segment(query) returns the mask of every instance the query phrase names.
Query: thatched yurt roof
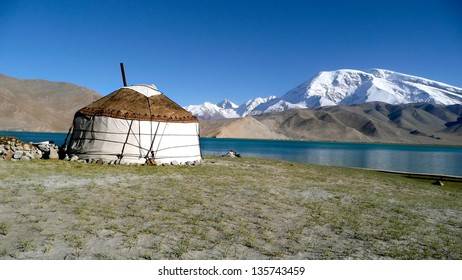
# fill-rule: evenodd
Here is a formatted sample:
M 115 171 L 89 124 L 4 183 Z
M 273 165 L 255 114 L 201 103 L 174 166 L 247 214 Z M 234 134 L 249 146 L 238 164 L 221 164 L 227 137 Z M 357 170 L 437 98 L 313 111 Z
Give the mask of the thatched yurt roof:
M 123 87 L 100 99 L 79 110 L 76 114 L 81 114 L 87 116 L 102 116 L 132 120 L 172 122 L 198 122 L 197 118 L 173 101 L 160 92 L 154 85 L 137 85 L 133 86 Z

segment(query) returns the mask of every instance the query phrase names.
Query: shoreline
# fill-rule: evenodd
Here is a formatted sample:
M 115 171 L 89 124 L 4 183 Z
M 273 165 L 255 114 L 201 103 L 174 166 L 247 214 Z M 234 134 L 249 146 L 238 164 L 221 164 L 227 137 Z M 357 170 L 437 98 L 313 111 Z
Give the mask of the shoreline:
M 435 147 L 461 148 L 462 148 L 462 144 L 439 144 L 435 143 L 429 144 L 422 143 L 388 142 L 362 142 L 340 141 L 318 140 L 296 139 L 286 139 L 246 138 L 228 138 L 206 137 L 199 137 L 205 139 L 231 140 L 256 141 L 265 141 L 288 142 L 296 142 L 315 143 L 320 144 L 324 143 L 333 144 L 370 145 L 379 145 L 402 146 L 412 146 Z M 12 136 L 10 135 L 4 134 L 9 132 L 16 133 L 34 133 L 41 134 L 39 133 L 52 134 L 67 134 L 67 131 L 60 132 L 56 131 L 49 131 L 51 132 L 43 131 L 24 131 L 2 130 L 0 128 L 0 136 Z
M 287 142 L 297 142 L 316 143 L 323 144 L 321 143 L 334 144 L 347 144 L 356 145 L 354 144 L 363 145 L 379 145 L 402 146 L 415 146 L 438 147 L 447 147 L 462 148 L 462 144 L 458 145 L 454 144 L 453 145 L 447 144 L 431 144 L 409 143 L 404 143 L 382 142 L 357 142 L 329 141 L 325 140 L 321 141 L 301 139 L 271 139 L 249 138 L 228 138 L 206 137 L 200 137 L 207 139 L 232 140 L 255 141 L 264 141 Z
M 201 138 L 202 155 L 221 155 L 232 149 L 246 157 L 269 158 L 281 159 L 293 162 L 302 162 L 326 166 L 341 166 L 359 168 L 368 168 L 378 170 L 386 170 L 409 173 L 416 173 L 441 174 L 451 176 L 462 176 L 462 169 L 456 168 L 462 164 L 462 147 L 456 146 L 439 145 L 382 143 L 328 142 L 312 141 L 286 140 L 247 139 L 229 138 Z M 0 130 L 0 135 L 12 135 L 27 143 L 51 140 L 60 147 L 63 143 L 67 133 L 32 132 L 21 132 L 11 133 Z M 412 162 L 425 155 L 429 164 L 422 161 Z

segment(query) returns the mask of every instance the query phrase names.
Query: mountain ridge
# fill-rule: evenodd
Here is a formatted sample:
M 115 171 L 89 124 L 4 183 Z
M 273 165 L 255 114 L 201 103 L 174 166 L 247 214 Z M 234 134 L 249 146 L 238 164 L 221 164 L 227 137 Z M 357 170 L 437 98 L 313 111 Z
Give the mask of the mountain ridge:
M 100 94 L 90 89 L 65 82 L 52 82 L 40 79 L 17 79 L 1 74 L 0 75 L 0 130 L 25 131 L 62 132 L 67 131 L 72 124 L 72 120 L 75 112 L 79 109 L 100 98 Z
M 462 105 L 436 105 L 425 103 L 401 104 L 394 105 L 381 102 L 371 102 L 363 104 L 332 106 L 311 109 L 298 109 L 247 116 L 239 119 L 201 120 L 201 137 L 230 138 L 273 139 L 287 139 L 313 141 L 380 143 L 418 144 L 445 145 L 462 145 Z M 243 130 L 255 132 L 250 135 L 244 136 Z M 242 123 L 247 123 L 248 127 L 241 127 Z M 264 131 L 264 134 L 259 134 L 259 131 Z M 244 122 L 243 119 L 249 119 Z
M 342 105 L 351 105 L 377 101 L 392 104 L 402 104 L 426 102 L 426 103 L 447 105 L 454 104 L 462 104 L 462 88 L 420 77 L 383 69 L 371 69 L 367 71 L 348 69 L 342 69 L 333 71 L 322 71 L 287 92 L 279 98 L 274 96 L 266 98 L 253 98 L 236 108 L 227 108 L 223 114 L 221 108 L 215 108 L 214 114 L 208 113 L 208 108 L 203 104 L 184 107 L 201 119 L 212 119 L 244 117 L 248 115 L 256 115 L 271 112 L 278 112 L 287 110 Z M 211 102 L 205 102 L 210 106 Z

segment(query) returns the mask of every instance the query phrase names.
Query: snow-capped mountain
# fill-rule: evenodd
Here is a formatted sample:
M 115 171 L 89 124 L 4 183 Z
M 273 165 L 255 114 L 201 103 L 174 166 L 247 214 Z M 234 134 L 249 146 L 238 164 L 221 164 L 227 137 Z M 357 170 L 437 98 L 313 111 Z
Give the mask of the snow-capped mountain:
M 240 117 L 236 112 L 234 108 L 223 108 L 215 104 L 208 102 L 198 105 L 191 105 L 184 108 L 195 116 L 201 119 L 215 119 L 232 118 L 236 118 Z M 217 104 L 221 104 L 221 102 Z
M 417 103 L 421 102 L 446 105 L 455 104 L 462 104 L 462 89 L 436 81 L 383 69 L 374 69 L 367 71 L 343 69 L 334 71 L 323 71 L 289 91 L 280 98 L 273 96 L 266 98 L 257 98 L 249 100 L 237 108 L 235 104 L 226 99 L 216 105 L 207 102 L 203 104 L 189 106 L 185 108 L 201 119 L 220 118 L 233 118 L 299 108 L 315 108 L 327 106 L 360 104 L 368 102 L 378 101 L 395 104 Z
M 219 107 L 223 109 L 237 109 L 239 106 L 227 99 L 224 99 L 224 100 L 216 104 Z
M 266 98 L 257 98 L 249 100 L 240 106 L 238 106 L 234 103 L 227 99 L 215 104 L 208 102 L 202 104 L 196 105 L 188 105 L 185 109 L 201 119 L 213 119 L 232 118 L 236 118 L 243 117 L 249 114 L 260 114 L 254 110 L 258 105 L 265 104 L 271 100 L 275 99 L 275 96 L 271 96 Z
M 272 100 L 273 100 L 277 97 L 275 96 L 269 96 L 271 97 L 264 98 L 256 97 L 258 98 L 251 99 L 246 102 L 240 106 L 238 107 L 236 111 L 239 116 L 244 117 L 247 115 L 252 114 L 257 114 L 259 113 L 254 110 L 262 104 L 266 104 Z
M 309 108 L 313 108 L 325 106 L 361 104 L 366 102 L 379 101 L 391 104 L 400 104 L 424 102 L 428 103 L 448 105 L 453 104 L 462 103 L 462 89 L 451 86 L 443 83 L 437 82 L 422 78 L 382 69 L 373 69 L 367 72 L 352 70 L 340 70 L 329 72 L 321 72 L 313 78 L 303 83 L 297 87 L 291 90 L 281 97 L 282 100 Z

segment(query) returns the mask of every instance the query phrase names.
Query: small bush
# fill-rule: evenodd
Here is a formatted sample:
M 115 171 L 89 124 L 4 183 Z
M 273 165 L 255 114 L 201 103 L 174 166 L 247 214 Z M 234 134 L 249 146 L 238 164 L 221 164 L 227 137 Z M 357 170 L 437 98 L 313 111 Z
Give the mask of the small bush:
M 2 222 L 0 224 L 0 235 L 7 235 L 10 229 L 10 225 L 8 223 Z

